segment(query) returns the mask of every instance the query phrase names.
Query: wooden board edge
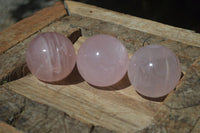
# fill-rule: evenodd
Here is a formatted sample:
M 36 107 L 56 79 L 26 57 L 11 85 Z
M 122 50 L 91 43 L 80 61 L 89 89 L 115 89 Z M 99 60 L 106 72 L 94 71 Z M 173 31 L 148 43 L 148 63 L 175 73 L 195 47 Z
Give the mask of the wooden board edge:
M 22 41 L 31 35 L 48 25 L 52 22 L 64 16 L 65 15 L 67 15 L 64 5 L 62 2 L 58 2 L 53 5 L 53 6 L 45 8 L 35 13 L 34 15 L 24 19 L 15 24 L 1 32 L 0 33 L 0 54 L 4 52 L 19 42 Z
M 186 43 L 186 44 L 200 47 L 200 34 L 196 33 L 193 31 L 168 25 L 153 21 L 133 16 L 113 11 L 105 9 L 91 5 L 85 4 L 83 3 L 66 0 L 65 0 L 65 4 L 67 4 L 70 12 L 72 14 L 77 14 L 82 16 L 89 17 L 96 19 L 98 19 L 109 22 L 121 25 L 127 27 L 131 29 L 134 29 L 139 31 L 148 33 L 163 37 L 169 39 L 180 42 Z
M 22 133 L 24 132 L 20 131 L 13 127 L 5 123 L 0 121 L 0 133 Z

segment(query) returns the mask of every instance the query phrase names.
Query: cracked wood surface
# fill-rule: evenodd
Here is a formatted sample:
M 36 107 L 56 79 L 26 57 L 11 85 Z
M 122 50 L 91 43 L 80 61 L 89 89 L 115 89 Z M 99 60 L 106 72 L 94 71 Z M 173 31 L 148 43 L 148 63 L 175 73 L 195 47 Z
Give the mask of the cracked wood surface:
M 99 132 L 108 133 L 116 131 L 121 132 L 175 132 L 192 133 L 199 132 L 199 91 L 199 64 L 200 48 L 188 45 L 184 42 L 180 42 L 169 39 L 129 28 L 120 24 L 112 23 L 88 17 L 84 17 L 73 13 L 71 16 L 66 16 L 42 29 L 42 30 L 17 44 L 0 55 L 0 81 L 8 81 L 17 80 L 12 82 L 9 82 L 0 87 L 0 111 L 0 116 L 1 120 L 6 122 L 25 132 L 60 132 L 85 132 L 90 132 L 95 133 Z M 145 45 L 156 43 L 163 45 L 173 50 L 180 60 L 182 69 L 184 75 L 176 90 L 166 97 L 164 101 L 160 102 L 150 101 L 143 98 L 134 91 L 126 77 L 118 84 L 114 86 L 106 88 L 96 88 L 87 84 L 80 76 L 75 68 L 72 74 L 67 79 L 55 84 L 47 84 L 39 81 L 32 75 L 25 76 L 28 72 L 24 60 L 26 48 L 31 39 L 41 32 L 55 31 L 70 37 L 75 44 L 75 48 L 78 49 L 80 45 L 87 37 L 101 33 L 113 35 L 122 41 L 131 55 L 139 48 Z M 54 112 L 49 114 L 42 109 L 49 108 Z M 65 118 L 64 113 L 67 117 L 66 118 L 69 124 L 60 122 Z M 74 126 L 70 123 L 80 123 L 81 128 Z M 83 123 L 72 118 L 76 118 L 86 123 Z M 97 127 L 96 124 L 107 128 Z M 56 122 L 51 118 L 56 117 Z M 49 117 L 51 121 L 47 121 Z

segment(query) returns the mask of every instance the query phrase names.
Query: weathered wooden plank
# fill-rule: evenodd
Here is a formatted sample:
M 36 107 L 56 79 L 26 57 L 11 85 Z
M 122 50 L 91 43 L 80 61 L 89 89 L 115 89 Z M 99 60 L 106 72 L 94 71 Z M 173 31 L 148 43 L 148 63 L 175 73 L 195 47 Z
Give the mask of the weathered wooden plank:
M 194 128 L 193 128 L 191 133 L 200 133 L 200 119 L 198 119 L 195 124 Z
M 73 85 L 69 84 L 69 81 L 65 81 L 70 85 L 57 85 L 47 84 L 37 80 L 34 76 L 30 75 L 16 81 L 10 82 L 9 84 L 5 84 L 5 87 L 25 96 L 35 101 L 51 106 L 68 113 L 69 115 L 82 121 L 96 125 L 100 125 L 109 129 L 121 132 L 137 131 L 142 129 L 149 125 L 153 121 L 153 117 L 156 113 L 156 110 L 160 107 L 160 103 L 149 101 L 140 97 L 130 85 L 124 89 L 125 88 L 118 88 L 122 90 L 113 90 L 117 88 L 113 87 L 107 88 L 109 90 L 102 90 L 89 85 L 84 81 Z M 114 89 L 110 92 L 109 89 Z M 72 76 L 78 76 L 77 74 Z M 127 78 L 126 80 L 123 82 L 127 82 Z M 74 77 L 73 79 L 78 79 Z
M 4 85 L 9 89 L 13 90 L 19 94 L 23 95 L 35 101 L 52 106 L 61 110 L 68 113 L 69 115 L 87 123 L 90 123 L 96 125 L 100 125 L 109 129 L 121 132 L 136 131 L 144 128 L 151 123 L 155 114 L 157 109 L 160 107 L 160 103 L 155 102 L 144 99 L 138 95 L 130 84 L 128 80 L 127 76 L 121 82 L 114 86 L 102 89 L 91 86 L 81 79 L 79 73 L 73 73 L 70 77 L 56 84 L 63 84 L 61 85 L 47 84 L 42 82 L 38 80 L 33 76 L 28 76 L 18 80 L 15 82 L 11 82 Z M 74 46 L 77 51 L 82 43 L 87 38 L 81 37 L 75 44 Z M 112 91 L 105 91 L 107 90 L 114 90 Z M 80 81 L 77 80 L 80 79 Z
M 109 129 L 121 132 L 138 131 L 146 127 L 154 121 L 154 117 L 160 107 L 162 107 L 161 103 L 146 100 L 136 93 L 133 87 L 132 88 L 126 76 L 118 85 L 102 89 L 88 85 L 80 76 L 77 71 L 77 70 L 66 79 L 56 85 L 52 84 L 47 84 L 37 80 L 34 76 L 30 75 L 16 81 L 5 84 L 6 89 L 10 89 L 35 101 L 49 105 L 67 113 L 71 116 L 85 122 L 105 127 Z M 163 38 L 150 34 L 134 30 L 123 26 L 94 19 L 73 15 L 71 16 L 67 16 L 43 29 L 42 32 L 51 31 L 55 31 L 60 33 L 66 35 L 71 31 L 75 34 L 75 41 L 81 34 L 84 35 L 77 40 L 74 46 L 77 51 L 80 46 L 85 40 L 88 37 L 92 35 L 101 33 L 113 35 L 120 39 L 128 49 L 130 54 L 134 53 L 138 48 L 151 43 L 158 43 L 166 46 L 173 50 L 178 56 L 181 59 L 182 69 L 185 73 L 189 67 L 190 68 L 192 62 L 199 57 L 198 51 L 200 48 L 193 46 L 188 46 L 182 43 Z M 17 45 L 2 54 L 0 59 L 10 59 L 10 62 L 6 63 L 4 70 L 5 74 L 7 74 L 8 67 L 15 68 L 15 63 L 19 63 L 20 60 L 25 63 L 24 57 L 27 44 L 36 34 L 35 34 L 22 42 L 25 46 Z M 11 74 L 13 71 L 10 68 Z
M 65 23 L 69 24 L 76 27 L 77 26 L 81 28 L 82 36 L 87 37 L 89 37 L 96 34 L 108 34 L 116 37 L 121 40 L 126 47 L 129 52 L 133 54 L 136 50 L 145 45 L 152 44 L 160 44 L 165 46 L 169 48 L 174 51 L 179 58 L 181 63 L 182 71 L 185 72 L 195 60 L 196 59 L 200 56 L 200 48 L 195 46 L 191 46 L 184 43 L 179 42 L 169 39 L 165 39 L 167 38 L 157 36 L 128 28 L 121 25 L 115 24 L 96 19 L 93 19 L 89 17 L 84 17 L 77 15 L 73 15 L 69 16 L 63 17 L 62 22 Z
M 128 28 L 151 34 L 169 39 L 184 43 L 188 45 L 194 45 L 200 47 L 200 34 L 193 32 L 193 31 L 175 27 L 164 24 L 149 20 L 136 17 L 129 15 L 124 14 L 105 9 L 90 5 L 72 1 L 65 0 L 65 2 L 68 6 L 69 10 L 71 14 L 77 14 L 83 16 L 101 20 L 106 21 L 108 22 L 122 25 Z
M 18 130 L 11 126 L 5 123 L 0 121 L 0 133 L 23 133 L 23 132 Z
M 189 105 L 197 99 L 197 105 L 198 103 L 198 93 L 193 94 L 198 90 L 198 87 L 189 95 L 184 94 L 191 92 L 183 88 L 184 87 L 179 87 L 175 94 L 180 90 L 185 90 L 183 94 L 174 95 L 173 92 L 167 98 L 164 103 L 155 102 L 147 100 L 138 95 L 130 85 L 127 76 L 119 83 L 111 87 L 103 88 L 98 88 L 87 84 L 78 73 L 77 68 L 76 67 L 72 74 L 67 78 L 60 82 L 53 84 L 48 84 L 37 80 L 34 76 L 30 75 L 10 83 L 4 84 L 4 89 L 9 90 L 10 89 L 35 101 L 46 104 L 48 108 L 52 106 L 60 110 L 65 112 L 71 116 L 87 123 L 91 123 L 95 125 L 99 125 L 115 131 L 124 132 L 151 132 L 159 130 L 160 132 L 169 131 L 173 132 L 177 131 L 198 131 L 198 123 L 199 113 L 195 113 L 189 118 L 190 113 L 198 110 L 200 108 L 190 109 Z M 191 79 L 196 79 L 197 76 L 186 78 L 188 73 L 189 75 L 196 74 L 196 69 L 197 63 L 192 64 L 200 55 L 200 48 L 193 46 L 189 46 L 183 42 L 178 42 L 173 39 L 169 39 L 151 34 L 133 28 L 128 28 L 125 24 L 98 19 L 93 19 L 89 16 L 85 17 L 72 14 L 73 15 L 64 17 L 59 21 L 55 22 L 41 30 L 41 32 L 52 31 L 58 32 L 64 35 L 70 35 L 71 40 L 76 41 L 74 46 L 77 50 L 87 37 L 101 33 L 113 35 L 121 40 L 128 49 L 130 54 L 134 53 L 140 47 L 153 43 L 163 44 L 174 51 L 181 61 L 182 69 L 186 74 L 180 84 L 180 86 L 184 83 L 189 84 L 185 88 L 194 88 L 190 82 Z M 21 72 L 17 72 L 23 70 L 25 59 L 24 61 L 26 47 L 30 40 L 40 32 L 32 35 L 27 39 L 19 43 L 15 46 L 11 48 L 4 53 L 0 55 L 0 80 L 7 76 L 11 78 L 16 79 L 23 76 Z M 23 131 L 29 131 L 38 132 L 42 130 L 47 131 L 57 123 L 58 125 L 54 128 L 60 128 L 60 130 L 51 130 L 54 131 L 66 131 L 65 126 L 60 126 L 66 123 L 61 122 L 63 115 L 59 115 L 55 116 L 56 112 L 54 112 L 50 120 L 55 119 L 56 116 L 56 121 L 49 122 L 45 123 L 44 119 L 47 112 L 42 111 L 30 120 L 28 114 L 31 114 L 34 109 L 33 107 L 28 107 L 25 114 L 21 113 L 20 122 L 14 121 L 16 127 L 20 130 L 25 123 L 27 129 L 24 128 Z M 187 109 L 178 111 L 168 106 L 173 106 L 177 107 L 185 105 Z M 22 109 L 24 104 L 19 104 L 23 106 L 15 106 L 12 109 L 18 112 Z M 99 131 L 98 127 L 90 128 L 90 132 L 97 132 Z M 19 77 L 13 77 L 12 74 L 16 72 Z M 10 119 L 9 115 L 0 115 Z M 80 37 L 78 41 L 75 40 L 82 34 L 83 37 Z M 85 128 L 88 132 L 87 124 L 82 124 L 87 127 Z M 24 121 L 24 119 L 29 119 L 24 123 L 20 123 Z M 31 124 L 36 125 L 34 129 Z M 40 110 L 37 104 L 37 110 Z M 195 68 L 193 72 L 191 68 Z M 194 98 L 190 99 L 190 98 L 194 95 Z M 188 123 L 184 121 L 188 119 Z M 106 128 L 103 132 L 107 132 Z M 31 123 L 34 119 L 34 124 Z M 180 130 L 177 129 L 183 126 Z M 41 119 L 38 118 L 42 115 Z M 153 123 L 154 125 L 148 125 Z M 8 114 L 13 114 L 12 112 Z
M 57 2 L 59 3 L 55 3 L 54 6 L 46 8 L 40 11 L 39 11 L 32 16 L 25 19 L 17 23 L 5 30 L 1 32 L 0 33 L 0 54 L 8 49 L 13 46 L 22 41 L 26 38 L 35 33 L 38 31 L 51 23 L 56 20 L 67 14 L 67 13 L 62 2 Z
M 195 111 L 197 112 L 198 108 L 196 108 L 193 110 L 184 109 L 179 111 L 175 110 L 174 111 L 168 108 L 167 104 L 178 104 L 178 103 L 185 104 L 185 100 L 192 100 L 188 103 L 192 102 L 199 97 L 197 92 L 195 96 L 193 93 L 194 99 L 187 98 L 183 92 L 183 96 L 172 96 L 177 94 L 179 90 L 183 90 L 180 86 L 184 85 L 185 81 L 188 86 L 192 86 L 198 79 L 198 75 L 194 76 L 196 80 L 191 82 L 191 81 L 187 74 L 195 74 L 191 70 L 194 66 L 195 70 L 200 70 L 197 66 L 198 59 L 191 67 L 186 74 L 183 79 L 184 83 L 179 86 L 175 94 L 172 93 L 165 101 L 164 105 L 144 99 L 138 95 L 130 85 L 128 81 L 127 77 L 118 85 L 102 89 L 91 86 L 81 79 L 79 74 L 77 72 L 70 75 L 72 76 L 56 84 L 47 84 L 37 80 L 34 76 L 30 75 L 19 80 L 5 84 L 5 87 L 25 96 L 35 101 L 51 106 L 68 113 L 69 115 L 87 123 L 91 123 L 95 125 L 100 125 L 109 129 L 114 130 L 120 132 L 150 132 L 159 130 L 160 131 L 168 130 L 171 132 L 175 132 L 180 131 L 185 132 L 189 129 L 194 128 L 196 119 L 199 115 L 199 113 L 195 113 L 192 117 L 190 112 Z M 82 37 L 74 44 L 75 49 L 79 48 L 82 42 L 84 42 L 86 38 Z M 175 121 L 177 128 L 174 128 L 172 124 L 169 123 Z M 189 121 L 185 123 L 192 123 L 185 126 L 184 118 Z M 182 123 L 186 128 L 180 128 Z M 183 116 L 184 117 L 183 121 L 179 118 Z M 153 122 L 155 125 L 149 127 Z M 161 124 L 167 122 L 167 124 L 163 125 Z M 189 120 L 188 115 L 191 116 Z M 186 90 L 189 87 L 185 87 Z M 198 91 L 198 88 L 194 89 Z M 177 114 L 179 117 L 177 118 L 176 119 Z M 171 115 L 174 118 L 170 118 Z M 178 107 L 177 105 L 173 106 Z M 182 99 L 183 101 L 179 101 Z M 160 112 L 158 113 L 158 109 Z M 196 91 L 192 92 L 195 93 Z
M 18 129 L 25 132 L 30 133 L 47 133 L 45 132 L 54 133 L 96 133 L 96 131 L 98 131 L 104 133 L 114 133 L 114 132 L 104 128 L 100 127 L 94 127 L 93 125 L 87 124 L 86 124 L 75 119 L 70 117 L 65 113 L 49 106 L 32 101 L 29 99 L 10 90 L 4 88 L 4 87 L 0 86 L 0 129 L 0 133 L 23 133 L 18 131 L 14 130 L 13 126 Z M 1 122 L 2 121 L 8 123 L 6 124 Z M 7 125 L 8 124 L 12 126 Z

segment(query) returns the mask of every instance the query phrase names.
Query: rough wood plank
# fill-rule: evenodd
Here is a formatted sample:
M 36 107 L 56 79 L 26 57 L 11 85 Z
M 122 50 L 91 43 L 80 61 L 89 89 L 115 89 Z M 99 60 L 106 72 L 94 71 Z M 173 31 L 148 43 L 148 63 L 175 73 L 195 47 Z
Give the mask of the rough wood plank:
M 96 125 L 100 125 L 109 129 L 121 132 L 137 131 L 144 128 L 149 125 L 152 121 L 157 109 L 160 107 L 160 103 L 149 101 L 143 98 L 138 95 L 130 84 L 128 80 L 127 75 L 121 82 L 114 86 L 102 89 L 91 86 L 84 81 L 77 72 L 76 72 L 66 79 L 56 84 L 62 84 L 58 85 L 47 84 L 37 80 L 34 76 L 30 75 L 16 81 L 5 84 L 5 87 L 12 90 L 33 100 L 53 107 L 57 108 L 82 121 Z M 82 43 L 86 39 L 87 38 L 80 38 L 74 45 L 77 51 Z
M 33 100 L 52 106 L 61 110 L 82 121 L 96 125 L 101 125 L 109 129 L 114 130 L 121 132 L 137 131 L 142 129 L 146 127 L 153 122 L 153 118 L 157 110 L 161 107 L 160 103 L 153 102 L 148 100 L 144 99 L 138 95 L 128 81 L 127 77 L 119 84 L 115 86 L 109 87 L 102 90 L 89 85 L 79 77 L 81 76 L 76 73 L 61 82 L 57 83 L 62 85 L 54 85 L 43 83 L 38 80 L 33 76 L 28 76 L 16 81 L 17 82 L 11 82 L 7 84 L 7 88 L 11 89 Z M 74 46 L 77 51 L 80 46 L 87 38 L 82 37 L 77 40 Z M 107 89 L 113 91 L 104 91 Z M 116 89 L 122 89 L 120 90 L 114 90 Z
M 129 28 L 155 35 L 180 42 L 185 43 L 188 45 L 194 45 L 200 47 L 200 34 L 194 32 L 189 30 L 184 29 L 171 26 L 153 21 L 136 17 L 120 13 L 90 5 L 72 1 L 65 0 L 65 2 L 68 6 L 69 10 L 71 14 L 77 14 L 83 16 L 101 20 L 106 21 L 112 23 L 119 24 Z
M 146 100 L 139 96 L 130 85 L 126 76 L 122 83 L 111 87 L 102 89 L 91 86 L 84 82 L 77 72 L 71 75 L 70 77 L 63 81 L 58 85 L 47 84 L 39 81 L 34 76 L 28 76 L 16 81 L 5 84 L 6 88 L 14 90 L 19 93 L 41 103 L 44 103 L 66 112 L 72 116 L 80 120 L 109 128 L 120 132 L 137 131 L 147 126 L 153 121 L 153 117 L 161 106 L 160 103 Z M 53 23 L 41 31 L 55 31 L 63 34 L 67 34 L 69 29 L 81 29 L 82 34 L 84 37 L 80 38 L 75 45 L 75 48 L 78 49 L 80 45 L 85 39 L 85 37 L 100 33 L 110 34 L 120 39 L 128 49 L 131 54 L 138 49 L 138 48 L 151 43 L 158 43 L 167 46 L 175 52 L 181 60 L 182 68 L 186 73 L 192 62 L 198 58 L 200 54 L 198 47 L 188 46 L 185 44 L 139 31 L 135 30 L 116 24 L 103 21 L 80 16 L 72 16 L 63 17 L 60 21 Z M 17 45 L 4 53 L 1 56 L 0 66 L 4 66 L 3 74 L 13 73 L 14 67 L 18 65 L 21 60 L 24 64 L 24 56 L 27 43 L 37 34 L 35 34 L 23 42 L 25 46 L 21 45 Z M 106 91 L 107 88 L 110 91 Z M 8 69 L 10 67 L 13 69 Z
M 200 133 L 200 119 L 198 119 L 195 124 L 194 128 L 193 128 L 191 133 Z
M 55 3 L 55 5 L 51 7 L 49 7 L 39 11 L 32 16 L 25 19 L 17 23 L 5 30 L 1 32 L 0 33 L 0 54 L 5 51 L 11 47 L 15 45 L 26 38 L 35 33 L 49 24 L 67 14 L 67 13 L 62 2 L 57 2 L 59 3 Z
M 18 130 L 11 126 L 5 123 L 0 121 L 0 133 L 23 133 L 23 132 Z
M 89 85 L 84 81 L 78 81 L 81 83 L 71 84 L 70 85 L 70 81 L 66 80 L 64 85 L 57 85 L 47 84 L 37 80 L 34 76 L 30 75 L 21 79 L 9 83 L 4 85 L 8 89 L 10 89 L 31 99 L 38 102 L 57 108 L 67 113 L 72 117 L 76 118 L 84 122 L 102 126 L 107 128 L 113 130 L 120 132 L 124 132 L 137 131 L 142 129 L 149 125 L 153 121 L 153 117 L 156 113 L 156 110 L 160 107 L 160 103 L 149 101 L 141 97 L 135 92 L 134 88 L 129 85 L 125 88 L 118 88 L 122 90 L 115 90 L 115 87 L 110 87 L 105 90 L 99 89 Z M 74 75 L 69 79 L 77 79 L 76 77 L 80 75 Z M 127 79 L 122 82 L 126 82 L 129 80 Z
M 184 71 L 185 73 L 190 66 L 200 55 L 200 48 L 195 46 L 190 46 L 184 43 L 179 42 L 161 37 L 146 33 L 128 28 L 121 25 L 116 24 L 103 21 L 102 20 L 94 19 L 88 17 L 84 17 L 77 15 L 73 15 L 69 16 L 63 17 L 61 21 L 64 23 L 70 24 L 72 26 L 79 27 L 81 28 L 82 36 L 87 37 L 89 37 L 96 34 L 108 34 L 116 37 L 123 42 L 129 52 L 133 54 L 136 50 L 145 45 L 152 44 L 160 44 L 165 46 L 169 48 L 174 51 L 179 58 L 182 65 L 181 65 L 183 73 Z
M 12 133 L 11 131 L 12 127 L 7 125 L 7 124 L 11 125 L 20 130 L 25 132 L 32 133 L 47 133 L 45 132 L 52 133 L 98 133 L 95 131 L 98 131 L 104 133 L 114 133 L 114 132 L 107 129 L 105 129 L 101 127 L 95 127 L 92 125 L 81 122 L 70 117 L 65 113 L 49 106 L 32 101 L 29 99 L 10 90 L 4 88 L 4 87 L 0 86 L 0 120 L 7 123 L 2 125 L 2 122 L 0 122 L 0 133 Z M 13 129 L 13 133 L 20 133 L 18 132 L 14 132 L 14 130 Z
M 96 125 L 100 125 L 109 129 L 114 130 L 120 132 L 149 132 L 158 131 L 162 132 L 166 131 L 175 132 L 179 131 L 184 132 L 188 131 L 196 126 L 195 124 L 199 117 L 199 113 L 191 114 L 193 111 L 197 112 L 200 108 L 187 109 L 183 109 L 179 111 L 168 108 L 167 104 L 171 104 L 175 107 L 181 106 L 188 103 L 190 104 L 195 100 L 193 99 L 198 99 L 199 93 L 195 93 L 199 90 L 196 86 L 193 86 L 195 90 L 192 94 L 187 95 L 194 98 L 185 97 L 185 91 L 183 94 L 184 96 L 178 96 L 177 94 L 183 90 L 188 89 L 188 86 L 197 85 L 199 84 L 198 80 L 199 74 L 194 72 L 200 70 L 197 64 L 200 60 L 197 60 L 191 67 L 188 71 L 184 77 L 183 82 L 177 89 L 173 95 L 173 93 L 169 96 L 167 98 L 164 105 L 150 101 L 144 99 L 137 94 L 127 81 L 129 80 L 125 78 L 122 82 L 122 86 L 119 84 L 114 87 L 104 88 L 104 90 L 89 85 L 82 79 L 78 73 L 73 73 L 71 76 L 55 85 L 56 84 L 47 84 L 37 80 L 34 76 L 30 75 L 16 81 L 5 84 L 5 88 L 13 90 L 20 94 L 24 95 L 30 99 L 51 106 L 68 113 L 69 115 L 87 123 L 91 123 Z M 80 46 L 80 44 L 87 38 L 81 37 L 74 45 L 77 50 Z M 190 76 L 194 76 L 195 81 L 191 80 Z M 180 86 L 186 86 L 183 84 L 187 84 L 187 86 L 183 88 Z M 180 128 L 183 124 L 185 128 Z M 112 91 L 106 91 L 106 89 L 110 90 Z M 178 127 L 174 127 L 175 124 Z M 153 123 L 155 125 L 150 125 Z M 195 68 L 195 71 L 192 69 Z M 156 112 L 159 110 L 159 113 Z M 188 102 L 186 101 L 191 100 Z M 153 116 L 155 119 L 154 121 Z

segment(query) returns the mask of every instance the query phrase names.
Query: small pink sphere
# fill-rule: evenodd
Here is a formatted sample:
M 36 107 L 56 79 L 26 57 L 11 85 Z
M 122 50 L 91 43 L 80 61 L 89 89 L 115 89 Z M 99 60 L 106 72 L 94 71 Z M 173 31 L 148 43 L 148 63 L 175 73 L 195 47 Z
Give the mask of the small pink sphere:
M 129 59 L 128 56 L 126 49 L 120 41 L 114 37 L 113 37 L 109 35 L 95 35 L 86 40 L 81 46 L 78 52 L 77 59 L 77 63 L 78 69 L 83 78 L 89 83 L 93 85 L 102 87 L 109 86 L 110 86 L 116 83 L 120 80 L 122 79 L 126 72 L 127 72 Z
M 39 79 L 43 81 L 50 82 L 58 81 L 63 79 L 69 75 L 73 69 L 75 65 L 76 57 L 75 50 L 70 40 L 62 35 L 54 32 L 48 32 L 46 33 L 42 33 L 33 39 L 30 43 L 27 50 L 26 55 L 26 61 L 29 68 L 32 74 L 36 76 Z
M 156 98 L 164 96 L 174 89 L 176 86 L 180 78 L 181 72 L 179 61 L 175 54 L 169 49 L 161 45 L 158 45 L 154 44 L 152 45 L 148 45 L 141 48 L 139 50 L 135 52 L 131 59 L 128 70 L 128 77 L 132 84 L 139 93 L 145 96 L 149 97 Z

